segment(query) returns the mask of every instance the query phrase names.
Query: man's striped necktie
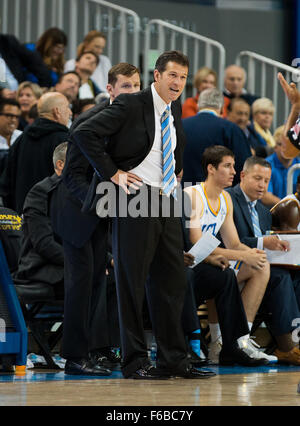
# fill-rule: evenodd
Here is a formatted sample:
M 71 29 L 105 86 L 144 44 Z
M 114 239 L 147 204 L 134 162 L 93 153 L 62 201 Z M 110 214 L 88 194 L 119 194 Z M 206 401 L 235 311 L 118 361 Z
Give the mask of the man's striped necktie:
M 163 166 L 163 187 L 162 189 L 165 194 L 169 196 L 171 194 L 177 183 L 174 174 L 174 167 L 173 160 L 174 158 L 173 154 L 171 136 L 169 119 L 170 115 L 170 108 L 168 105 L 166 109 L 163 113 L 161 117 L 162 146 Z
M 252 222 L 254 230 L 254 233 L 256 237 L 261 237 L 262 235 L 262 233 L 260 227 L 258 215 L 257 211 L 255 207 L 255 202 L 248 202 L 249 206 L 251 215 Z

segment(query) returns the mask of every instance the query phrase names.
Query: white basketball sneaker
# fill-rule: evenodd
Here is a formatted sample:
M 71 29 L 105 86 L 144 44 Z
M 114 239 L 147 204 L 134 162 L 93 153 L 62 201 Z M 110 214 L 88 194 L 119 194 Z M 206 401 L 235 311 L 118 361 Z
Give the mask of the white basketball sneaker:
M 252 358 L 259 359 L 264 359 L 270 364 L 277 363 L 279 359 L 275 356 L 266 354 L 261 350 L 259 345 L 253 340 L 250 338 L 246 338 L 238 341 L 239 347 Z

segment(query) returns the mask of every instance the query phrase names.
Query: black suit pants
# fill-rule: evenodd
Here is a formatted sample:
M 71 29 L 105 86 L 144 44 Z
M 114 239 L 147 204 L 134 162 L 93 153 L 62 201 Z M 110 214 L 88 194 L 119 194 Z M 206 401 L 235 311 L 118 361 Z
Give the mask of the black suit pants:
M 104 347 L 110 346 L 107 323 L 107 287 L 106 279 L 107 243 L 107 236 L 108 226 L 106 220 L 101 220 L 88 242 L 81 248 L 76 247 L 66 241 L 63 242 L 65 258 L 65 280 L 64 325 L 63 329 L 62 356 L 66 358 L 80 357 L 87 358 L 90 351 Z
M 289 333 L 299 325 L 292 325 L 294 320 L 300 317 L 300 271 L 290 271 L 286 269 L 274 266 L 271 266 L 271 270 L 270 279 L 259 311 L 270 313 L 269 321 L 267 321 L 271 331 L 274 336 L 278 336 Z
M 236 342 L 238 338 L 249 333 L 248 325 L 235 274 L 233 270 L 229 268 L 224 270 L 210 264 L 200 263 L 194 269 L 195 276 L 194 280 L 196 300 L 197 304 L 199 305 L 208 299 L 214 299 L 216 306 L 222 337 L 223 346 L 224 350 L 229 351 Z
M 122 372 L 125 377 L 129 376 L 135 371 L 148 363 L 147 346 L 143 326 L 143 305 L 145 293 L 145 282 L 148 287 L 147 294 L 150 299 L 149 306 L 153 329 L 157 344 L 157 366 L 171 370 L 185 368 L 187 361 L 187 349 L 182 327 L 182 314 L 184 299 L 186 291 L 186 280 L 183 259 L 183 243 L 180 219 L 172 216 L 175 202 L 171 196 L 171 217 L 119 217 L 113 219 L 113 254 L 115 261 L 115 270 L 119 310 L 121 341 L 123 360 Z M 133 196 L 129 195 L 127 201 L 128 205 Z M 159 196 L 159 203 L 161 203 L 163 196 Z M 149 202 L 149 216 L 151 207 Z

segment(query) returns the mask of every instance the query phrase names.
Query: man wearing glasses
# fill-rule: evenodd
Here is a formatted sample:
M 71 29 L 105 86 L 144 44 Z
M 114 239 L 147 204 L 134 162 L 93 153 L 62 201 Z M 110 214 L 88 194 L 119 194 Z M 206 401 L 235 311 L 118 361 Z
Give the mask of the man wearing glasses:
M 6 164 L 7 159 L 8 151 L 10 147 L 15 141 L 22 132 L 16 128 L 19 126 L 19 119 L 21 112 L 20 107 L 17 101 L 13 99 L 4 98 L 0 100 L 0 175 L 2 174 Z
M 6 150 L 13 144 L 16 139 L 22 132 L 17 129 L 19 123 L 19 119 L 21 112 L 18 102 L 13 99 L 2 99 L 0 102 L 0 151 Z

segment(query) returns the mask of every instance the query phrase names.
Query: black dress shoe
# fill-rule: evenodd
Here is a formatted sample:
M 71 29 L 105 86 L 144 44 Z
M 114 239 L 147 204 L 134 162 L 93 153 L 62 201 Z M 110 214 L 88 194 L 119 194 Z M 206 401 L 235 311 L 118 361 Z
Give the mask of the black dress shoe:
M 186 369 L 177 371 L 176 371 L 172 374 L 177 377 L 180 377 L 188 379 L 207 379 L 216 376 L 216 373 L 210 370 L 197 369 L 192 366 L 187 366 Z
M 197 368 L 198 368 L 209 365 L 213 364 L 212 363 L 208 358 L 200 358 L 191 348 L 188 353 L 188 360 L 191 365 Z
M 117 350 L 117 351 L 110 347 L 106 348 L 105 347 L 104 351 L 101 351 L 103 355 L 107 357 L 108 361 L 113 365 L 120 365 L 122 361 L 120 350 Z
M 170 377 L 169 373 L 161 371 L 157 369 L 151 365 L 147 365 L 137 370 L 132 374 L 128 377 L 125 377 L 129 379 L 146 380 L 165 380 L 169 378 L 171 378 Z
M 110 348 L 103 348 L 93 352 L 90 356 L 90 357 L 93 362 L 103 366 L 109 369 L 111 369 L 120 368 L 121 364 L 121 358 L 120 354 L 115 352 L 112 348 L 108 347 Z
M 227 366 L 231 366 L 236 364 L 244 366 L 252 367 L 264 365 L 268 364 L 268 361 L 265 359 L 260 359 L 252 358 L 246 353 L 241 349 L 238 347 L 234 347 L 229 351 L 225 352 L 223 348 L 222 349 L 219 355 L 219 365 Z
M 67 360 L 65 366 L 65 374 L 74 375 L 100 376 L 107 376 L 111 375 L 111 370 L 108 369 L 99 364 L 95 364 L 93 361 L 85 359 L 80 359 L 82 360 Z

